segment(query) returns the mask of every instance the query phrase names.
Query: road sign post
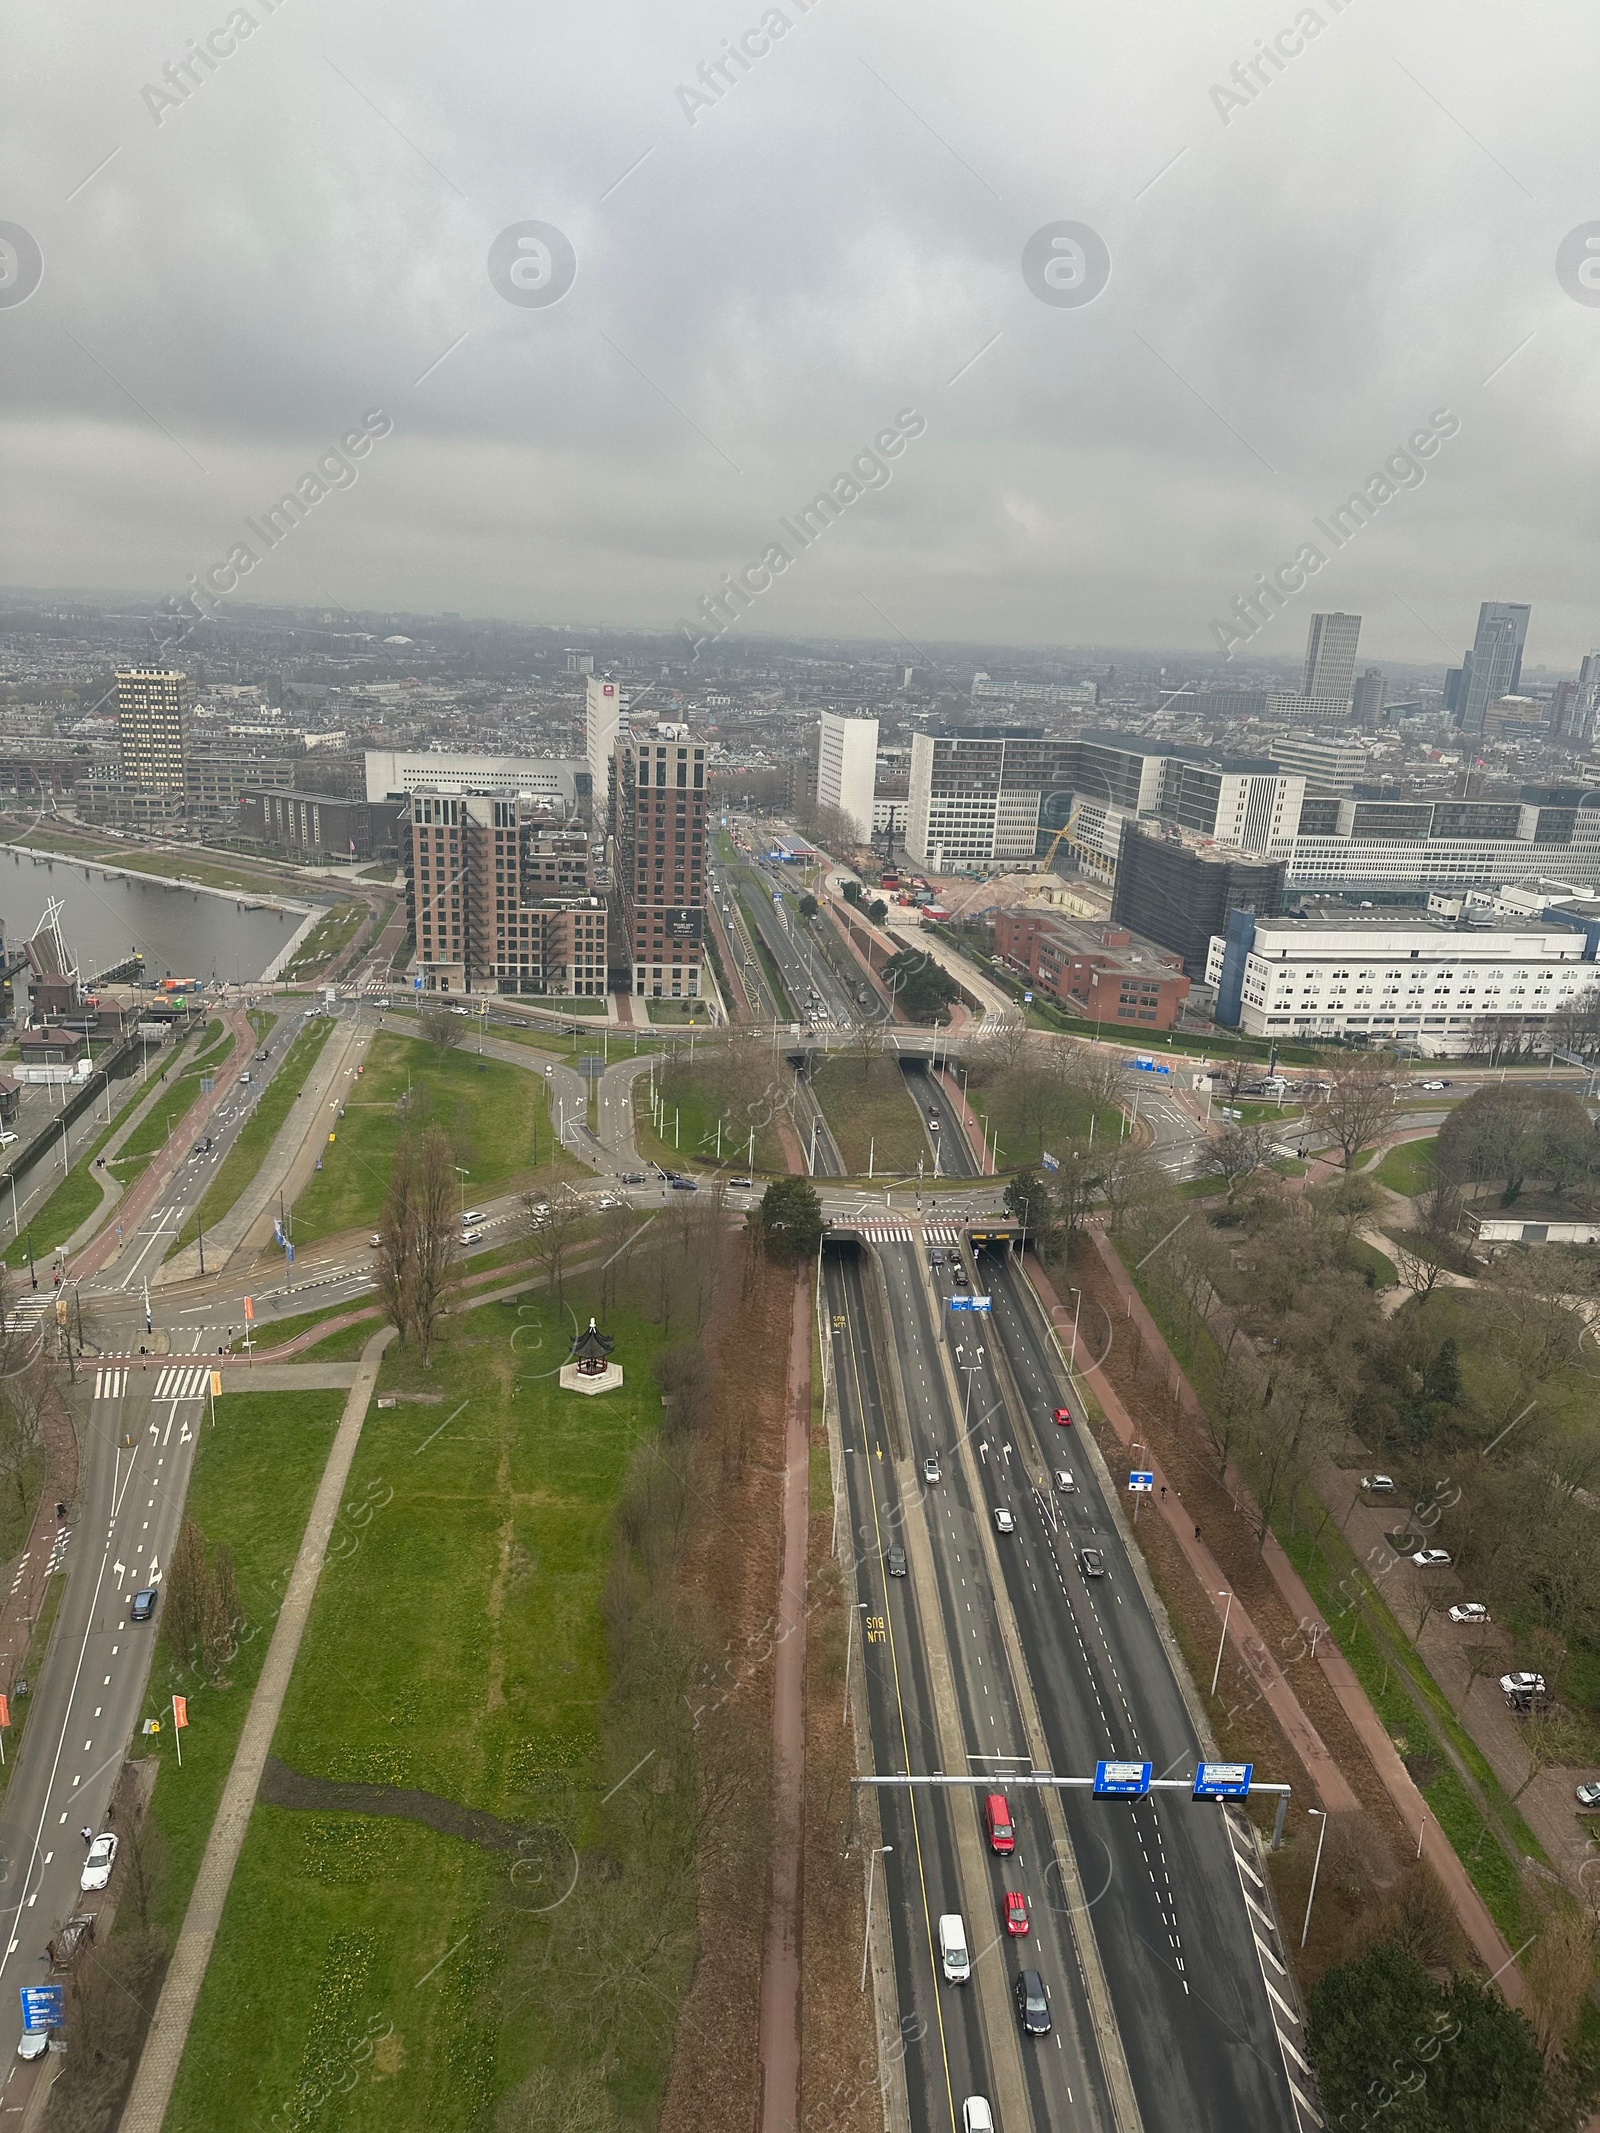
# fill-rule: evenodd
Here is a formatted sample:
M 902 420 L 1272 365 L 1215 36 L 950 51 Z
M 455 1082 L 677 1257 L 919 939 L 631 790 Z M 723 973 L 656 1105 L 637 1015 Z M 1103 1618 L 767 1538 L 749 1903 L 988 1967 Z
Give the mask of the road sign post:
M 19 1989 L 25 2033 L 36 2034 L 60 2026 L 65 2022 L 65 1984 L 46 1984 L 39 1986 L 24 1986 Z
M 1154 1765 L 1149 1761 L 1115 1760 L 1099 1760 L 1096 1765 L 1094 1784 L 1095 1797 L 1142 1797 L 1150 1791 Z
M 1197 1800 L 1248 1798 L 1254 1766 L 1250 1763 L 1200 1762 L 1194 1782 L 1193 1798 Z
M 1137 1525 L 1139 1513 L 1144 1496 L 1153 1492 L 1155 1479 L 1153 1471 L 1135 1470 L 1129 1474 L 1128 1489 L 1135 1497 L 1134 1525 Z

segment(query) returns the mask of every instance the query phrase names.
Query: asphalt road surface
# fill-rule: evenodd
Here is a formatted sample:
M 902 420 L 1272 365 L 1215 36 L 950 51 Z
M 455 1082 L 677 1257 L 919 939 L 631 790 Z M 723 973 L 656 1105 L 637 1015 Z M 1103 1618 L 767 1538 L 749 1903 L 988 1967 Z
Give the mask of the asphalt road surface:
M 104 1897 L 80 1894 L 84 1826 L 98 1830 L 130 1737 L 141 1713 L 161 1619 L 132 1624 L 128 1605 L 139 1588 L 160 1587 L 177 1536 L 198 1434 L 205 1423 L 211 1375 L 203 1363 L 165 1361 L 158 1364 L 89 1366 L 84 1493 L 64 1544 L 69 1576 L 55 1633 L 51 1663 L 36 1686 L 21 1754 L 0 1814 L 0 1917 L 6 1941 L 0 1956 L 0 2049 L 13 2049 L 23 2030 L 17 1988 L 47 1979 L 46 1943 L 60 1924 L 80 1910 L 96 1911 Z

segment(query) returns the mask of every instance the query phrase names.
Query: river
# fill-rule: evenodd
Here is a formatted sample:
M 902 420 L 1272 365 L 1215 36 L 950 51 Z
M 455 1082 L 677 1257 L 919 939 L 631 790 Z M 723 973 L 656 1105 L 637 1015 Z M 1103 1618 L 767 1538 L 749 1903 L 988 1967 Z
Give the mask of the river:
M 0 925 L 8 951 L 18 947 L 38 929 L 49 896 L 62 902 L 61 929 L 84 981 L 121 962 L 137 947 L 144 954 L 146 980 L 155 982 L 167 976 L 240 981 L 258 978 L 277 959 L 305 919 L 305 909 L 245 908 L 252 899 L 110 873 L 96 863 L 0 850 Z M 182 869 L 182 856 L 173 855 L 174 871 Z

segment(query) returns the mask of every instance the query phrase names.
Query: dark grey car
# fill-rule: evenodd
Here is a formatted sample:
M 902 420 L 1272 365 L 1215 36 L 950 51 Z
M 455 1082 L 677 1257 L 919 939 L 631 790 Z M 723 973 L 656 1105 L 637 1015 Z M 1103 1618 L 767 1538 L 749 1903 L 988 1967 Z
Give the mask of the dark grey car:
M 1050 2008 L 1041 1974 L 1035 1970 L 1023 1970 L 1016 1978 L 1013 1990 L 1020 2025 L 1025 2035 L 1040 2036 L 1050 2033 L 1052 2026 Z

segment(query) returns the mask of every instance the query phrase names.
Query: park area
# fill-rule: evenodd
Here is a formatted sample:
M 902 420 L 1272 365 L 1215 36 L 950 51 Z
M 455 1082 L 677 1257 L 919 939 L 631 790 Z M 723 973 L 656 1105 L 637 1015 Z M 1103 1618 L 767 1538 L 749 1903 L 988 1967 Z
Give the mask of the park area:
M 362 1074 L 354 1083 L 322 1157 L 323 1166 L 297 1200 L 294 1238 L 298 1246 L 347 1229 L 370 1229 L 381 1216 L 396 1148 L 403 1133 L 419 1135 L 431 1123 L 445 1128 L 470 1197 L 499 1192 L 539 1171 L 575 1174 L 576 1166 L 556 1145 L 549 1115 L 547 1085 L 542 1073 L 461 1049 L 443 1049 L 422 1039 L 385 1030 L 375 1037 Z
M 931 1166 L 930 1150 L 915 1101 L 909 1091 L 896 1054 L 865 1057 L 848 1051 L 830 1055 L 816 1067 L 811 1087 L 841 1152 L 846 1175 L 853 1177 L 907 1176 L 915 1172 L 920 1160 Z
M 752 1408 L 780 1413 L 784 1339 L 791 1285 L 783 1274 L 741 1281 L 731 1262 L 746 1247 L 694 1205 L 667 1217 L 619 1267 L 566 1276 L 564 1300 L 536 1293 L 447 1322 L 431 1369 L 391 1346 L 367 1419 L 166 2122 L 168 2133 L 211 2133 L 220 2124 L 336 2127 L 343 2133 L 478 2133 L 512 2092 L 531 2103 L 511 2124 L 627 2129 L 654 2126 L 667 2085 L 680 2004 L 695 1964 L 701 1879 L 718 1860 L 740 1888 L 758 1884 L 764 1821 L 763 1713 L 716 1705 L 697 1715 L 683 1690 L 711 1673 L 700 1648 L 717 1579 L 744 1581 L 746 1557 L 770 1568 L 769 1545 L 748 1535 L 739 1492 L 766 1486 L 766 1454 L 746 1460 Z M 592 1400 L 558 1386 L 574 1327 L 593 1314 L 613 1338 L 625 1385 Z M 738 1965 L 741 2026 L 753 2019 L 760 1905 L 747 1925 L 730 1906 L 711 1961 Z M 719 1399 L 712 1349 L 719 1312 L 725 1333 L 769 1357 Z M 740 1564 L 726 1562 L 728 1534 L 740 1537 Z

